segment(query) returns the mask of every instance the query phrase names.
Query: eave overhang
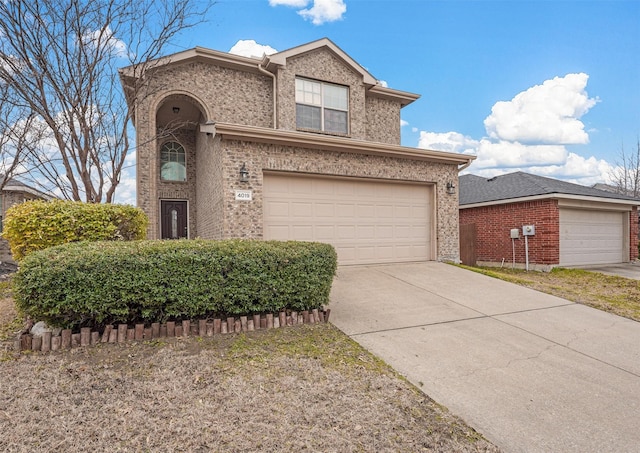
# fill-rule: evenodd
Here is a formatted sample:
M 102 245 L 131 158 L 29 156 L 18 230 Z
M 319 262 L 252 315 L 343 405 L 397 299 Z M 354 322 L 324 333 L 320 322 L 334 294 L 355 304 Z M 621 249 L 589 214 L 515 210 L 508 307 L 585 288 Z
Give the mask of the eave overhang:
M 460 205 L 458 209 L 466 209 L 517 203 L 535 201 L 549 199 L 555 199 L 559 201 L 559 207 L 578 207 L 579 203 L 583 202 L 588 203 L 594 203 L 624 206 L 623 210 L 630 210 L 634 206 L 640 206 L 640 200 L 628 200 L 612 198 L 579 195 L 556 193 L 544 194 L 532 196 L 506 199 Z
M 393 89 L 381 86 L 382 85 L 377 85 L 372 87 L 367 91 L 373 96 L 394 101 L 399 101 L 403 107 L 411 103 L 420 98 L 419 94 L 412 93 Z
M 468 165 L 474 160 L 476 156 L 465 155 L 440 151 L 429 150 L 375 142 L 371 142 L 342 137 L 328 136 L 311 133 L 249 126 L 227 123 L 212 123 L 200 126 L 200 131 L 220 136 L 222 140 L 235 140 L 323 150 L 330 151 L 401 158 L 457 165 Z
M 27 193 L 32 195 L 43 199 L 48 201 L 56 198 L 56 197 L 38 190 L 29 186 L 24 185 L 20 184 L 13 184 L 9 181 L 2 189 L 3 192 L 14 192 Z

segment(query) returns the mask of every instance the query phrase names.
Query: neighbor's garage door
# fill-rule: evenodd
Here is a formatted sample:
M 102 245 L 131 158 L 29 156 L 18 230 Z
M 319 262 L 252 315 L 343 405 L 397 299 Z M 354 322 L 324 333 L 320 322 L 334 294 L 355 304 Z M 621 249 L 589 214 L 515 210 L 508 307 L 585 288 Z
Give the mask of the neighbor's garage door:
M 363 180 L 281 174 L 264 174 L 264 239 L 320 241 L 332 244 L 337 249 L 339 264 L 364 264 L 427 260 L 432 259 L 432 187 L 427 185 Z
M 618 263 L 628 260 L 625 253 L 625 233 L 626 229 L 624 224 L 627 214 L 619 212 L 614 212 L 560 208 L 560 265 L 583 265 Z

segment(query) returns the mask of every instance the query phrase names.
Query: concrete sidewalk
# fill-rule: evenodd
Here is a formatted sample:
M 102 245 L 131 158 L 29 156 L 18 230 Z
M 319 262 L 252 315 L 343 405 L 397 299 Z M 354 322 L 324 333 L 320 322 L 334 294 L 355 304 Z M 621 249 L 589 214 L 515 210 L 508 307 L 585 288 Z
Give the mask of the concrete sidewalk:
M 363 346 L 387 362 L 436 401 L 446 406 L 506 452 L 640 452 L 640 323 L 442 263 L 423 263 L 360 267 L 341 267 L 334 282 L 331 297 L 331 321 Z

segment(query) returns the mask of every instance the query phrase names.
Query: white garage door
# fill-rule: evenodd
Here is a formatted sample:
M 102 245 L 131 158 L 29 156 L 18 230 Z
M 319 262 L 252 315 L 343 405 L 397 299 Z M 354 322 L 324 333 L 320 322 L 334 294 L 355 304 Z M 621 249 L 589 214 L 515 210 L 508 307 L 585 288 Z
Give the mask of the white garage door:
M 264 174 L 264 239 L 318 241 L 332 244 L 337 249 L 339 264 L 361 264 L 432 260 L 432 187 L 428 185 L 308 176 L 284 174 Z
M 626 213 L 560 208 L 560 265 L 582 265 L 619 263 L 628 260 L 625 251 L 625 229 L 624 221 Z

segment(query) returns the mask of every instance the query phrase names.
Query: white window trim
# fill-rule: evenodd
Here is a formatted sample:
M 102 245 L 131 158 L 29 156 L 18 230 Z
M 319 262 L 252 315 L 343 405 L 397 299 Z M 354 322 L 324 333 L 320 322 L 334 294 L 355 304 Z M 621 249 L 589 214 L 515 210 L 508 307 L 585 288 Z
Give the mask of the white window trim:
M 183 144 L 176 140 L 168 140 L 160 145 L 158 159 L 159 157 L 159 165 L 158 169 L 159 173 L 160 181 L 164 182 L 173 183 L 182 183 L 187 182 L 188 178 L 187 172 L 188 154 L 186 149 Z M 185 179 L 183 180 L 175 179 L 177 180 L 171 179 L 164 179 L 162 176 L 162 164 L 163 166 L 162 158 L 162 154 L 163 148 L 169 143 L 176 143 L 181 147 L 184 152 L 184 157 Z
M 308 128 L 302 128 L 300 129 L 317 131 L 330 134 L 344 134 L 348 135 L 350 132 L 350 101 L 349 97 L 350 91 L 348 86 L 335 83 L 327 82 L 301 77 L 296 77 L 295 80 L 301 80 L 319 84 L 321 88 L 320 95 L 320 105 L 301 102 L 295 101 L 296 105 L 302 105 L 320 108 L 320 115 L 321 127 L 320 129 Z M 324 91 L 325 86 L 331 86 L 345 89 L 346 93 L 347 108 L 345 109 L 325 107 L 324 102 L 325 102 Z M 343 112 L 346 112 L 346 132 L 327 131 L 325 127 L 325 109 Z M 296 124 L 297 122 L 297 116 L 296 118 Z

